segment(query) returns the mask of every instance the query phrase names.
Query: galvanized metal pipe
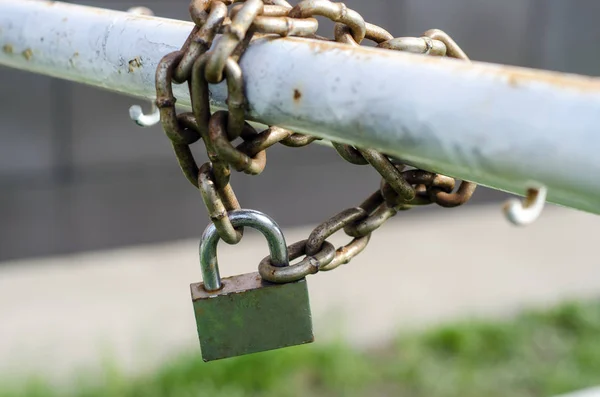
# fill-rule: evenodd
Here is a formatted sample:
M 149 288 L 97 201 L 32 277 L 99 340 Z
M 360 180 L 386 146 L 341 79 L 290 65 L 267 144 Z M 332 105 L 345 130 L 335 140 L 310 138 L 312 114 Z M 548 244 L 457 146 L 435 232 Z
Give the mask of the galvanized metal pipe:
M 468 64 L 453 60 L 291 38 L 279 39 L 263 38 L 253 42 L 241 60 L 250 108 L 248 117 L 261 123 L 281 126 L 358 146 L 375 148 L 421 168 L 476 182 L 494 188 L 521 194 L 532 184 L 548 187 L 548 201 L 600 214 L 600 156 L 596 155 L 600 147 L 600 79 L 480 63 Z M 91 85 L 134 96 L 149 98 L 154 97 L 154 73 L 157 62 L 164 54 L 179 48 L 192 28 L 192 23 L 48 1 L 0 0 L 0 64 Z M 225 86 L 221 84 L 211 87 L 213 106 L 225 108 Z M 180 85 L 175 91 L 182 105 L 190 105 L 186 88 Z

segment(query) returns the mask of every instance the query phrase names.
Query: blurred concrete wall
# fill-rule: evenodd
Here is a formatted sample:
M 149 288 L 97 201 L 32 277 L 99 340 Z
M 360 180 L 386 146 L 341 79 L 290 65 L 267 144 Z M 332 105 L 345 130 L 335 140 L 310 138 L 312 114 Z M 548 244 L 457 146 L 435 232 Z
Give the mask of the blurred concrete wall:
M 45 255 L 115 246 L 199 236 L 208 222 L 200 196 L 180 173 L 166 138 L 159 127 L 147 129 L 138 128 L 128 119 L 128 107 L 139 101 L 83 86 L 0 67 L 0 259 Z M 418 35 L 429 28 L 440 28 L 449 31 L 473 59 L 596 75 L 600 54 L 595 50 L 600 34 L 597 16 L 600 12 L 600 3 L 595 0 L 396 0 L 363 1 L 352 0 L 345 3 L 363 14 L 366 20 L 382 25 L 396 36 Z M 259 177 L 234 175 L 233 183 L 242 206 L 267 211 L 283 225 L 314 224 L 344 208 L 356 205 L 378 185 L 378 177 L 372 169 L 345 164 L 331 149 L 315 145 L 304 149 L 276 147 L 269 151 L 267 170 Z M 81 1 L 77 3 L 123 10 L 135 5 L 149 6 L 160 16 L 187 20 L 187 0 L 167 1 L 150 0 L 144 3 L 114 1 Z M 503 195 L 481 189 L 474 203 L 497 199 Z M 202 148 L 197 144 L 198 161 L 203 161 Z

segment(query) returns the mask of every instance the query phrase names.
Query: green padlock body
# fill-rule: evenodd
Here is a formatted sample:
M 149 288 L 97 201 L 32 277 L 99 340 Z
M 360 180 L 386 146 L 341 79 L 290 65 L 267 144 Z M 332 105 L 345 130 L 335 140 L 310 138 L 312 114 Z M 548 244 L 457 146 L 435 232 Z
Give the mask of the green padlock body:
M 222 279 L 223 287 L 220 291 L 209 292 L 204 290 L 202 283 L 191 284 L 191 291 L 203 361 L 209 361 L 313 342 L 314 338 L 307 284 L 305 279 L 290 283 L 276 284 L 264 281 L 257 272 Z

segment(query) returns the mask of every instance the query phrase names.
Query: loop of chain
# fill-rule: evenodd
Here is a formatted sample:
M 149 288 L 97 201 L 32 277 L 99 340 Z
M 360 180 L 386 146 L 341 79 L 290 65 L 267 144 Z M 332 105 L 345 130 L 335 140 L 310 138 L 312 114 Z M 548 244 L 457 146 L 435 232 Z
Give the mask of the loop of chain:
M 449 177 L 420 170 L 401 171 L 405 166 L 392 163 L 385 155 L 374 150 L 357 148 L 352 146 L 333 142 L 333 146 L 340 156 L 350 163 L 360 165 L 370 164 L 383 176 L 380 189 L 374 193 L 357 208 L 351 208 L 336 215 L 314 229 L 307 241 L 307 255 L 319 248 L 331 234 L 343 228 L 345 233 L 354 238 L 353 242 L 337 250 L 334 260 L 319 270 L 333 269 L 341 264 L 346 263 L 365 248 L 373 231 L 379 228 L 399 211 L 409 209 L 414 206 L 435 203 L 444 207 L 460 206 L 470 199 L 476 187 L 473 183 L 462 181 L 457 191 L 453 192 L 455 185 L 455 179 Z M 393 38 L 383 30 L 379 31 L 368 24 L 368 33 L 365 37 L 378 43 L 379 48 L 409 52 L 435 56 L 449 56 L 468 61 L 467 56 L 447 34 L 438 30 L 427 31 L 422 38 Z M 336 23 L 335 32 L 336 41 L 356 46 L 360 44 L 354 39 L 348 26 Z
M 386 221 L 397 213 L 398 210 L 393 206 L 388 205 L 385 201 L 381 191 L 378 190 L 366 199 L 366 200 L 358 206 L 364 210 L 367 215 L 358 219 L 354 222 L 349 224 L 344 227 L 344 232 L 348 235 L 352 237 L 358 238 L 369 235 L 378 228 Z
M 442 41 L 436 40 L 426 36 L 418 38 L 416 37 L 407 37 L 393 38 L 389 40 L 378 43 L 378 48 L 407 52 L 426 55 L 439 56 L 445 56 L 447 50 L 445 45 Z
M 160 110 L 163 127 L 172 144 L 181 169 L 188 180 L 199 189 L 211 220 L 215 225 L 221 238 L 228 243 L 234 244 L 240 241 L 243 230 L 235 230 L 227 216 L 228 211 L 241 208 L 229 183 L 230 167 L 251 174 L 258 174 L 264 169 L 266 158 L 265 149 L 278 142 L 288 146 L 299 147 L 307 145 L 317 138 L 274 127 L 257 134 L 245 121 L 246 104 L 243 89 L 242 73 L 237 61 L 247 46 L 255 31 L 267 34 L 306 36 L 314 36 L 319 24 L 315 18 L 294 19 L 287 16 L 292 6 L 284 0 L 247 0 L 233 7 L 229 15 L 228 7 L 237 0 L 192 0 L 190 4 L 190 15 L 196 25 L 180 50 L 167 55 L 158 65 L 156 77 L 157 105 Z M 220 82 L 223 78 L 227 80 L 228 100 L 228 112 L 217 112 L 211 116 L 208 84 Z M 172 83 L 182 84 L 187 81 L 189 85 L 193 112 L 176 115 Z M 202 137 L 210 161 L 199 168 L 189 146 Z M 241 135 L 244 141 L 236 147 L 230 143 Z M 220 32 L 222 35 L 211 52 L 212 43 Z
M 254 175 L 260 174 L 264 169 L 266 165 L 266 153 L 264 150 L 260 151 L 253 157 L 252 157 L 233 147 L 227 135 L 228 112 L 220 111 L 213 114 L 210 119 L 209 126 L 209 138 L 215 150 L 221 158 L 238 171 L 242 171 L 249 174 Z M 242 136 L 257 135 L 256 131 L 246 122 L 244 126 L 245 131 L 242 134 Z
M 239 203 L 229 183 L 220 186 L 216 181 L 211 163 L 206 163 L 200 168 L 198 182 L 202 197 L 207 209 L 208 214 L 211 220 L 214 224 L 222 240 L 229 244 L 236 244 L 241 240 L 243 233 L 242 229 L 236 230 L 231 223 L 227 215 L 229 211 L 240 209 Z
M 394 190 L 385 179 L 381 180 L 380 191 L 386 203 L 392 207 L 396 207 L 404 205 L 413 206 L 427 205 L 436 202 L 436 198 L 431 196 L 443 193 L 449 194 L 454 190 L 455 184 L 455 180 L 449 177 L 420 170 L 410 170 L 402 172 L 404 179 L 413 186 L 417 186 L 415 197 L 409 202 L 405 202 Z
M 185 128 L 184 124 L 176 113 L 175 105 L 176 101 L 172 91 L 171 78 L 172 72 L 176 64 L 182 57 L 184 53 L 178 52 L 174 52 L 165 56 L 158 64 L 156 75 L 156 88 L 157 94 L 156 105 L 160 112 L 162 125 L 166 134 L 171 141 L 175 154 L 183 173 L 186 177 L 194 186 L 198 187 L 198 168 L 189 147 L 190 144 L 200 139 L 201 135 L 197 130 L 190 128 Z M 189 116 L 185 116 L 185 120 L 189 121 Z
M 469 58 L 466 54 L 454 40 L 446 33 L 438 29 L 432 29 L 425 32 L 422 36 L 441 42 L 445 45 L 446 49 L 446 56 L 470 62 Z
M 371 163 L 380 173 L 383 177 L 381 191 L 387 203 L 392 207 L 400 205 L 422 205 L 434 203 L 447 208 L 458 206 L 463 204 L 469 200 L 476 188 L 474 183 L 462 181 L 457 191 L 453 193 L 454 185 L 454 179 L 448 177 L 443 184 L 416 184 L 406 180 L 398 179 L 398 174 L 392 171 L 387 163 L 382 163 L 387 171 L 382 172 L 370 161 L 364 155 L 363 151 L 352 146 L 333 142 L 334 147 L 340 156 L 350 163 L 360 165 Z M 372 33 L 370 38 L 377 42 L 379 48 L 436 56 L 447 56 L 469 61 L 467 56 L 451 37 L 441 30 L 434 29 L 425 32 L 421 38 L 410 37 L 394 38 L 382 36 L 377 37 Z M 337 24 L 336 29 L 336 41 L 352 45 L 359 45 L 351 36 L 347 27 Z M 413 199 L 407 200 L 406 192 L 402 192 L 409 185 L 415 185 L 413 189 L 414 195 Z M 367 29 L 376 32 L 376 28 L 370 27 Z M 395 179 L 387 179 L 391 176 L 396 177 Z M 452 187 L 448 187 L 451 179 Z M 387 212 L 380 210 L 382 214 Z M 385 156 L 379 154 L 380 158 Z
M 234 58 L 229 57 L 230 53 L 226 56 L 221 74 L 225 73 L 228 91 L 228 112 L 219 112 L 211 116 L 210 111 L 207 75 L 208 66 L 213 58 L 214 54 L 206 52 L 215 36 L 216 31 L 221 25 L 224 20 L 227 10 L 224 3 L 215 2 L 209 4 L 210 12 L 199 31 L 203 32 L 213 18 L 213 14 L 218 14 L 218 21 L 209 26 L 211 33 L 206 35 L 209 39 L 202 42 L 200 46 L 188 49 L 189 59 L 194 59 L 191 70 L 191 76 L 184 76 L 190 79 L 189 85 L 191 93 L 192 107 L 200 133 L 204 141 L 211 164 L 213 177 L 218 189 L 212 189 L 206 177 L 210 174 L 204 174 L 206 183 L 201 186 L 202 197 L 211 220 L 215 225 L 220 237 L 229 244 L 236 244 L 242 239 L 243 229 L 234 229 L 227 215 L 228 211 L 240 208 L 229 182 L 229 166 L 228 162 L 231 158 L 230 141 L 238 137 L 245 129 L 255 132 L 245 121 L 244 117 L 245 109 L 245 98 L 243 92 L 242 72 Z M 264 151 L 258 158 L 263 168 L 266 160 Z
M 244 127 L 245 99 L 243 92 L 243 82 L 241 70 L 233 57 L 226 59 L 224 71 L 228 89 L 228 96 L 227 101 L 229 110 L 226 130 L 228 139 L 231 140 L 240 135 Z M 243 150 L 233 148 L 223 136 L 219 128 L 208 129 L 206 140 L 210 141 L 218 155 L 239 171 L 243 171 L 252 174 L 260 173 L 264 167 L 264 153 L 255 153 L 250 156 L 260 156 L 259 161 L 252 161 Z M 200 125 L 205 125 L 209 124 L 208 87 L 208 80 L 210 60 L 215 54 L 209 53 L 198 59 L 192 72 L 192 103 Z M 250 25 L 248 18 L 240 14 L 250 4 L 246 2 L 234 7 L 232 11 L 232 21 L 228 28 L 232 30 L 242 17 L 243 26 L 237 30 L 248 30 L 250 26 L 254 26 L 259 16 L 256 16 Z M 283 144 L 299 147 L 308 144 L 316 139 L 316 138 L 290 132 L 286 136 L 282 136 Z M 281 1 L 277 4 L 269 5 L 263 5 L 263 12 L 270 14 L 269 18 L 276 16 L 281 17 L 291 10 L 291 5 Z M 312 25 L 310 33 L 316 31 L 316 20 L 307 18 L 306 22 Z M 297 28 L 288 24 L 289 29 L 278 33 L 290 34 Z M 231 47 L 231 41 L 220 42 L 215 45 L 219 48 L 224 45 Z M 252 14 L 257 7 L 255 2 L 247 13 Z M 211 131 L 217 135 L 211 136 Z M 270 34 L 275 30 L 268 30 Z M 242 42 L 237 42 L 239 46 Z M 261 139 L 258 135 L 256 139 Z
M 226 62 L 238 46 L 243 43 L 245 39 L 249 41 L 252 31 L 247 35 L 254 19 L 263 11 L 264 4 L 262 0 L 246 0 L 236 15 L 231 19 L 231 23 L 224 27 L 222 35 L 218 40 L 218 42 L 211 54 L 206 65 L 205 76 L 210 83 L 216 84 L 222 81 Z
M 305 37 L 314 35 L 318 28 L 318 21 L 314 18 L 304 18 L 300 19 L 287 17 L 292 7 L 288 5 L 270 5 L 264 4 L 262 13 L 254 18 L 252 25 L 253 29 L 263 34 L 275 34 L 283 37 L 288 36 L 294 36 Z M 233 18 L 244 5 L 237 5 L 232 8 L 231 14 Z
M 226 6 L 231 5 L 235 0 L 191 0 L 189 8 L 189 12 L 192 20 L 197 27 L 201 27 L 205 25 L 209 17 L 209 13 L 213 4 L 217 3 L 221 3 Z
M 303 278 L 310 274 L 314 274 L 321 270 L 335 259 L 336 251 L 333 245 L 329 242 L 325 242 L 319 251 L 313 255 L 306 255 L 306 244 L 307 240 L 302 240 L 287 247 L 290 262 L 304 255 L 306 256 L 298 263 L 283 267 L 278 267 L 273 265 L 270 256 L 265 257 L 259 264 L 259 273 L 263 279 L 276 283 L 292 282 Z
M 369 23 L 365 23 L 365 34 L 364 38 L 373 41 L 378 44 L 381 43 L 386 42 L 393 39 L 393 35 L 381 27 Z M 353 35 L 350 27 L 342 23 L 335 23 L 334 32 L 335 41 L 355 46 L 360 46 L 360 42 L 356 41 Z
M 307 255 L 298 265 L 289 266 L 294 270 L 286 268 L 277 269 L 270 263 L 270 256 L 266 257 L 259 265 L 259 271 L 262 277 L 270 281 L 280 283 L 294 281 L 318 272 L 332 270 L 343 264 L 347 263 L 366 248 L 371 236 L 371 230 L 364 234 L 356 234 L 351 242 L 337 249 L 325 240 L 338 231 L 350 227 L 369 218 L 370 214 L 367 209 L 360 207 L 346 209 L 330 218 L 316 227 L 306 240 L 300 241 L 289 246 L 290 260 L 302 255 Z M 381 198 L 379 202 L 385 204 Z M 293 258 L 291 252 L 295 252 Z M 309 266 L 310 262 L 314 265 Z
M 290 10 L 288 16 L 291 18 L 308 18 L 317 15 L 323 16 L 328 18 L 335 22 L 341 23 L 349 27 L 353 40 L 358 43 L 362 42 L 366 34 L 366 25 L 362 16 L 355 11 L 347 8 L 344 3 L 338 3 L 327 0 L 303 0 Z
M 188 145 L 200 139 L 200 135 L 192 129 L 183 128 L 178 119 L 175 107 L 176 99 L 173 94 L 172 85 L 172 73 L 175 66 L 183 58 L 183 53 L 179 52 L 174 52 L 165 56 L 159 63 L 157 67 L 156 78 L 156 105 L 160 112 L 161 121 L 166 134 L 171 141 L 176 144 L 184 144 Z
M 322 223 L 313 230 L 307 239 L 306 248 L 307 255 L 311 255 L 319 251 L 326 239 L 336 232 L 359 219 L 364 218 L 368 215 L 366 211 L 361 208 L 355 207 L 357 208 L 350 208 L 341 212 L 338 214 Z
M 326 265 L 321 268 L 322 271 L 329 271 L 334 269 L 341 265 L 349 263 L 353 258 L 359 254 L 365 249 L 369 242 L 371 237 L 371 233 L 367 235 L 359 238 L 355 238 L 349 243 L 337 249 L 334 258 L 330 263 Z
M 277 267 L 272 264 L 270 256 L 265 257 L 259 264 L 259 272 L 262 278 L 275 283 L 282 283 L 295 281 L 320 271 L 329 271 L 349 262 L 353 258 L 365 249 L 370 239 L 371 234 L 357 237 L 347 244 L 337 249 L 326 239 L 336 232 L 358 220 L 366 217 L 367 213 L 361 208 L 351 208 L 340 213 L 324 222 L 314 229 L 308 239 L 300 241 L 288 246 L 289 257 L 291 261 L 303 255 L 305 256 L 299 263 L 284 267 Z
M 350 145 L 343 144 L 335 142 L 332 142 L 333 147 L 342 158 L 352 164 L 359 165 L 365 165 L 370 164 L 362 155 L 357 149 Z
M 320 251 L 325 243 L 326 239 L 338 231 L 343 229 L 347 226 L 352 224 L 358 220 L 366 218 L 369 214 L 362 208 L 357 207 L 348 209 L 330 218 L 315 228 L 309 236 L 306 243 L 306 251 L 307 255 Z M 322 266 L 320 270 L 325 271 L 332 270 L 342 264 L 348 263 L 352 258 L 360 253 L 366 246 L 370 238 L 370 232 L 368 234 L 354 238 L 350 243 L 337 249 L 335 256 L 331 262 Z
M 197 24 L 190 35 L 190 41 L 188 46 L 182 59 L 177 66 L 173 74 L 173 80 L 180 84 L 189 79 L 192 67 L 195 60 L 209 49 L 218 31 L 224 22 L 227 15 L 227 7 L 224 1 L 212 1 L 202 0 L 202 3 L 207 3 L 207 9 L 211 12 L 204 18 L 204 22 L 200 25 Z
M 415 196 L 415 191 L 409 182 L 407 182 L 402 174 L 394 164 L 383 154 L 373 149 L 357 149 L 360 153 L 371 166 L 377 170 L 380 174 L 404 202 L 410 202 Z
M 286 0 L 191 0 L 190 15 L 196 25 L 180 50 L 167 55 L 159 63 L 156 74 L 157 106 L 160 110 L 163 127 L 172 144 L 181 168 L 186 178 L 200 190 L 210 217 L 222 240 L 234 245 L 242 238 L 243 230 L 233 228 L 227 213 L 240 207 L 229 182 L 230 168 L 250 174 L 261 173 L 266 163 L 266 149 L 277 143 L 292 147 L 302 147 L 320 138 L 297 133 L 273 125 L 258 134 L 245 120 L 247 105 L 243 89 L 243 77 L 238 62 L 255 33 L 283 36 L 297 36 L 328 40 L 317 35 L 318 22 L 313 16 L 323 16 L 335 22 L 334 41 L 358 47 L 364 39 L 374 41 L 378 48 L 435 56 L 447 56 L 469 61 L 468 57 L 447 34 L 439 30 L 429 30 L 420 37 L 395 38 L 382 27 L 365 22 L 361 15 L 340 3 L 323 0 L 303 0 L 293 7 Z M 304 256 L 299 263 L 284 267 L 273 266 L 268 256 L 260 263 L 259 272 L 265 280 L 276 282 L 294 281 L 319 271 L 331 270 L 348 261 L 365 249 L 373 232 L 398 212 L 420 205 L 435 203 L 444 207 L 458 206 L 468 201 L 476 187 L 473 183 L 462 181 L 456 192 L 454 178 L 419 170 L 403 171 L 404 167 L 376 150 L 332 142 L 335 149 L 349 163 L 363 165 L 369 164 L 382 175 L 380 188 L 357 207 L 343 211 L 316 227 L 307 239 L 288 246 L 291 260 Z M 193 113 L 176 114 L 171 82 L 189 84 Z M 228 111 L 210 112 L 208 83 L 220 83 L 226 79 Z M 189 146 L 201 138 L 204 142 L 210 162 L 198 168 Z M 337 249 L 326 239 L 341 229 L 353 239 L 350 243 Z M 235 146 L 231 143 L 239 137 L 244 141 Z
M 279 142 L 285 146 L 292 147 L 304 147 L 317 140 L 321 140 L 322 138 L 317 137 L 303 134 L 299 133 L 292 133 L 291 135 L 284 139 Z

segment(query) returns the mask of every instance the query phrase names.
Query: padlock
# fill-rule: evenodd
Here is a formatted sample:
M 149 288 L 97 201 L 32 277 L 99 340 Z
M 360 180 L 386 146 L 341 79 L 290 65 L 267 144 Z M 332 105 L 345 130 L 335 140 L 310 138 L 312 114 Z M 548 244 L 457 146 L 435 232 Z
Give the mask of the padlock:
M 293 282 L 277 284 L 263 280 L 258 272 L 229 277 L 221 280 L 217 260 L 217 246 L 219 236 L 214 225 L 210 224 L 204 231 L 200 245 L 200 260 L 203 278 L 203 282 L 191 284 L 191 292 L 203 360 L 208 361 L 313 342 L 314 338 L 307 285 L 305 278 Z M 278 225 L 268 216 L 260 212 L 252 210 L 237 210 L 227 213 L 234 227 L 250 227 L 258 230 L 266 237 L 271 255 L 271 264 L 281 267 L 289 266 L 288 251 L 284 237 Z

